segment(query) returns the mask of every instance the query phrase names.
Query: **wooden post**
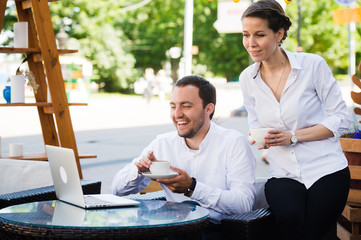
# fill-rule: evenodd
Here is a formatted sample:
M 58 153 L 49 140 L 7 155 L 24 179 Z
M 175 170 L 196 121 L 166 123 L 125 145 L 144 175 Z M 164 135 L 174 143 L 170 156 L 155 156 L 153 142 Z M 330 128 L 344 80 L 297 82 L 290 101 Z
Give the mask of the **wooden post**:
M 3 27 L 4 20 L 6 8 L 7 2 L 7 0 L 0 0 L 0 34 Z
M 62 75 L 59 59 L 59 54 L 57 49 L 55 36 L 52 25 L 50 12 L 48 4 L 48 0 L 31 0 L 34 18 L 41 50 L 41 54 L 43 59 L 50 92 L 52 100 L 58 132 L 59 141 L 61 146 L 64 147 L 73 149 L 75 154 L 80 178 L 82 178 L 82 175 L 78 152 L 76 144 L 75 137 L 72 125 L 68 103 L 65 90 L 64 81 Z
M 52 114 L 46 114 L 44 111 L 44 107 L 38 107 L 38 113 L 41 125 L 44 144 L 59 146 L 58 136 L 56 131 L 54 118 Z M 29 69 L 34 75 L 36 82 L 39 86 L 39 87 L 35 96 L 36 102 L 47 102 L 47 86 L 45 78 L 44 68 L 42 62 L 35 62 L 33 57 L 28 60 Z M 31 9 L 23 9 L 23 2 L 15 1 L 17 10 L 18 20 L 21 21 L 28 21 L 29 45 L 30 48 L 40 48 L 37 37 L 36 28 L 33 19 L 33 15 Z

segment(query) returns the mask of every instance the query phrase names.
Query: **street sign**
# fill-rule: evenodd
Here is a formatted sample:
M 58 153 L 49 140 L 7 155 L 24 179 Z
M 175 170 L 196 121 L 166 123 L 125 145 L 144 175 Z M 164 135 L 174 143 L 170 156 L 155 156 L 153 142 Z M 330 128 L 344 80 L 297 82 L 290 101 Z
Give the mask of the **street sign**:
M 250 5 L 251 1 L 249 0 L 241 0 L 240 2 L 236 3 L 231 0 L 226 1 L 226 0 L 221 1 L 221 0 L 218 1 L 217 12 L 217 19 L 213 26 L 214 26 L 219 33 L 241 33 L 242 31 L 242 26 L 241 19 L 242 15 L 249 5 Z
M 218 0 L 217 11 L 217 19 L 213 26 L 214 26 L 219 33 L 242 33 L 242 27 L 241 18 L 244 12 L 252 2 L 252 0 L 240 0 L 237 2 L 233 0 Z M 285 10 L 286 5 L 284 0 L 277 0 Z
M 333 0 L 340 5 L 348 6 L 350 4 L 356 1 L 357 0 Z
M 351 23 L 352 22 L 358 23 L 361 22 L 361 8 L 347 8 L 345 9 L 337 9 L 333 11 L 333 20 L 334 24 L 338 25 Z

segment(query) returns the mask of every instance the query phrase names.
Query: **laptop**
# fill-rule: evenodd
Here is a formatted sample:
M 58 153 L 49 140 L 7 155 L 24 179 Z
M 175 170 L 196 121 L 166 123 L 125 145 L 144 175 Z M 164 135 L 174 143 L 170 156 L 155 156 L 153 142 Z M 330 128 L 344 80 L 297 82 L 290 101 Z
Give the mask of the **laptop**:
M 72 149 L 65 148 L 48 145 L 45 146 L 47 154 L 52 177 L 57 198 L 61 201 L 69 203 L 79 207 L 87 209 L 96 208 L 113 207 L 136 206 L 140 204 L 138 201 L 133 200 L 123 197 L 116 196 L 111 194 L 102 194 L 84 195 L 82 189 L 76 163 L 75 155 Z

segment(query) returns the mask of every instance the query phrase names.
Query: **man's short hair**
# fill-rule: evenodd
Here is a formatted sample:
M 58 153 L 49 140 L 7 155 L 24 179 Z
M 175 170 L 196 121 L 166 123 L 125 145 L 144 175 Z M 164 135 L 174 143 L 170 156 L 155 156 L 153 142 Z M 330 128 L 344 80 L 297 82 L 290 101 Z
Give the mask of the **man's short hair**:
M 216 90 L 214 86 L 207 80 L 199 76 L 192 75 L 190 76 L 186 76 L 180 79 L 176 82 L 176 87 L 181 87 L 185 86 L 190 85 L 197 87 L 199 90 L 199 96 L 202 100 L 203 108 L 205 108 L 209 103 L 213 103 L 215 107 L 216 103 Z M 215 109 L 214 110 L 210 116 L 210 120 L 213 117 Z

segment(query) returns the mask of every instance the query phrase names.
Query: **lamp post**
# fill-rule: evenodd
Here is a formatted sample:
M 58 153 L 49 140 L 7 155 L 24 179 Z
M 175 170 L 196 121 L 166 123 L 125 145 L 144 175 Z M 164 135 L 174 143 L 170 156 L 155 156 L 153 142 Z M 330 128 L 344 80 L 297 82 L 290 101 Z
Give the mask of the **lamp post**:
M 183 50 L 179 47 L 173 47 L 166 51 L 166 55 L 168 59 L 169 57 L 171 64 L 171 78 L 173 79 L 173 83 L 175 83 L 177 81 L 178 77 L 177 72 L 178 72 L 179 64 L 179 59 L 181 55 L 181 50 Z
M 301 34 L 302 21 L 301 6 L 301 0 L 297 0 L 298 6 L 298 20 L 297 35 L 297 39 L 298 45 L 297 50 L 298 52 L 302 52 Z
M 193 0 L 186 0 L 185 5 L 185 14 L 184 35 L 184 48 L 183 52 L 184 62 L 184 75 L 191 75 L 192 73 L 192 49 L 193 29 L 193 7 L 194 5 Z

